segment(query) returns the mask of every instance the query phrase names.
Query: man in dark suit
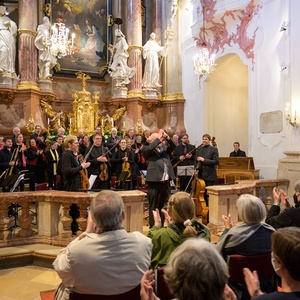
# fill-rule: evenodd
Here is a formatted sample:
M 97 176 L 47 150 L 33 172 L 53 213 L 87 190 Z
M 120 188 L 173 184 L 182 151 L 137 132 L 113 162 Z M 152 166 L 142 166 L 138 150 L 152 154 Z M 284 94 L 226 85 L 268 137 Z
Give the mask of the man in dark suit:
M 172 155 L 173 160 L 175 164 L 178 164 L 178 166 L 185 167 L 192 166 L 193 168 L 195 157 L 195 146 L 190 144 L 189 143 L 189 137 L 186 133 L 181 136 L 181 144 L 177 146 L 176 147 Z M 180 187 L 180 191 L 185 191 L 185 189 L 188 193 L 190 189 L 190 185 L 186 186 L 188 185 L 190 181 L 191 175 L 187 174 L 187 170 L 182 174 L 178 173 L 178 167 L 177 169 L 177 175 L 179 179 Z M 194 150 L 193 154 L 191 152 Z
M 230 157 L 246 157 L 246 155 L 245 151 L 240 150 L 240 143 L 238 142 L 234 142 L 233 147 L 234 147 L 234 151 L 230 153 Z
M 202 137 L 202 146 L 197 149 L 195 157 L 195 168 L 198 172 L 198 177 L 204 180 L 206 186 L 210 186 L 214 184 L 217 178 L 216 167 L 219 162 L 219 156 L 218 149 L 210 144 L 211 140 L 211 136 L 208 134 L 204 134 Z M 208 207 L 208 196 L 205 190 L 204 198 Z
M 175 179 L 175 175 L 170 161 L 170 156 L 176 146 L 174 144 L 171 138 L 165 133 L 163 129 L 160 129 L 158 133 L 152 133 L 150 138 L 152 142 L 151 142 L 149 146 L 144 146 L 142 150 L 142 154 L 145 158 L 148 166 L 147 169 L 146 181 L 148 185 L 148 193 L 147 195 L 149 203 L 149 225 L 151 228 L 154 224 L 154 220 L 152 211 L 158 208 L 161 216 L 162 224 L 164 223 L 164 215 L 160 212 L 166 202 L 167 203 L 169 196 L 171 192 L 170 185 L 170 181 Z
M 273 195 L 274 203 L 271 207 L 267 215 L 266 219 L 266 223 L 272 226 L 276 229 L 293 226 L 300 227 L 300 179 L 294 185 L 295 194 L 293 195 L 295 207 L 291 207 L 288 198 L 287 194 L 282 190 L 279 191 L 276 187 L 273 190 Z M 285 208 L 281 213 L 280 207 L 281 201 L 283 201 Z

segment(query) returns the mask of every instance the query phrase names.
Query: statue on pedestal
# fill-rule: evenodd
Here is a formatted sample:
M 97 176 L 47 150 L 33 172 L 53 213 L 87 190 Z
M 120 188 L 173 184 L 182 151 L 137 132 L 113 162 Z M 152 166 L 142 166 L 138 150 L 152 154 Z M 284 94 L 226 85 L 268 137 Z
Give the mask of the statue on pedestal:
M 36 47 L 39 51 L 38 63 L 39 71 L 39 78 L 42 79 L 48 78 L 52 76 L 50 70 L 56 65 L 57 59 L 51 52 L 50 48 L 51 44 L 50 33 L 51 24 L 48 18 L 49 17 L 43 17 L 43 23 L 37 26 L 37 35 L 35 39 L 34 43 Z
M 15 75 L 15 67 L 16 47 L 16 43 L 17 27 L 16 23 L 12 21 L 9 17 L 6 16 L 6 9 L 4 6 L 0 6 L 0 73 L 10 73 Z
M 127 62 L 129 56 L 128 51 L 128 45 L 126 41 L 125 36 L 120 29 L 115 29 L 115 40 L 114 45 L 110 45 L 109 48 L 112 54 L 112 61 L 108 67 L 108 71 L 111 77 L 116 80 L 116 86 L 120 86 L 123 84 L 129 84 L 130 80 L 129 79 L 133 77 L 136 71 L 135 67 L 132 68 L 128 67 Z
M 143 78 L 143 87 L 147 88 L 151 88 L 160 87 L 162 86 L 158 83 L 159 79 L 159 71 L 160 67 L 159 62 L 159 55 L 163 56 L 164 58 L 166 55 L 166 46 L 164 47 L 160 46 L 156 41 L 156 35 L 153 31 L 150 35 L 150 38 L 143 47 L 143 57 L 146 61 L 144 73 Z

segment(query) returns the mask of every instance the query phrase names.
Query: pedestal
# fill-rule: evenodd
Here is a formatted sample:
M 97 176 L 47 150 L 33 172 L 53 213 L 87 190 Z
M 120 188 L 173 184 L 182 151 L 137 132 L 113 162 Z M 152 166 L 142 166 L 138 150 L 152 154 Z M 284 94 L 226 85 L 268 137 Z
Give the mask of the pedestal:
M 4 73 L 0 74 L 0 88 L 6 88 L 17 89 L 19 81 L 19 79 L 16 75 L 12 75 L 7 73 Z
M 53 93 L 53 87 L 52 89 L 53 84 L 51 79 L 39 79 L 38 81 L 39 87 L 41 92 L 52 93 Z
M 128 91 L 127 87 L 121 86 L 115 86 L 113 90 L 113 94 L 112 98 L 127 98 L 127 91 Z
M 153 88 L 143 88 L 142 90 L 144 95 L 146 99 L 157 99 L 158 97 L 158 93 L 157 89 Z

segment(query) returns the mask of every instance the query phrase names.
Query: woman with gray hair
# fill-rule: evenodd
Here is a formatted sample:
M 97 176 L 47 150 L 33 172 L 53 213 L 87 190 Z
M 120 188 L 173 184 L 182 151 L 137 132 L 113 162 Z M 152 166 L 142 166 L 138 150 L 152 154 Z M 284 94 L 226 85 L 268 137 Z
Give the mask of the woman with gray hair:
M 215 249 L 214 245 L 202 239 L 190 238 L 173 251 L 164 270 L 164 274 L 165 280 L 172 293 L 175 295 L 177 300 L 223 300 L 228 299 L 235 300 L 236 296 L 227 284 L 229 275 L 226 263 Z M 141 281 L 141 290 L 140 294 L 142 300 L 159 300 L 153 293 L 152 285 L 154 284 L 152 271 L 147 271 Z
M 255 196 L 249 194 L 245 194 L 240 196 L 236 203 L 239 218 L 243 223 L 234 227 L 231 220 L 231 215 L 226 216 L 222 216 L 225 225 L 225 229 L 216 246 L 217 249 L 226 260 L 228 255 L 234 254 L 247 255 L 254 255 L 271 252 L 271 236 L 275 229 L 271 226 L 263 222 L 262 222 L 266 215 L 266 209 L 262 200 Z

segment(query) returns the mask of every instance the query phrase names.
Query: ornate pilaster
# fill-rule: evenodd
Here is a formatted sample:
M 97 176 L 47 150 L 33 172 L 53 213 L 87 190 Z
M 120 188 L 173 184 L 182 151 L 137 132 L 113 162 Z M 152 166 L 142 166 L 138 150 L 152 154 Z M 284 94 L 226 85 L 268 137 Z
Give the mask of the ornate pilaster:
M 127 26 L 127 30 L 126 34 L 128 43 L 130 45 L 128 50 L 129 54 L 128 65 L 130 67 L 136 66 L 136 71 L 135 75 L 128 86 L 128 97 L 142 97 L 142 58 L 141 47 L 142 43 L 141 8 L 141 0 L 127 0 L 126 19 Z
M 19 89 L 39 89 L 36 83 L 37 77 L 37 50 L 34 45 L 34 41 L 36 33 L 37 21 L 37 1 L 33 0 L 29 0 L 27 1 L 19 1 L 19 17 L 18 44 L 19 71 L 20 77 Z

